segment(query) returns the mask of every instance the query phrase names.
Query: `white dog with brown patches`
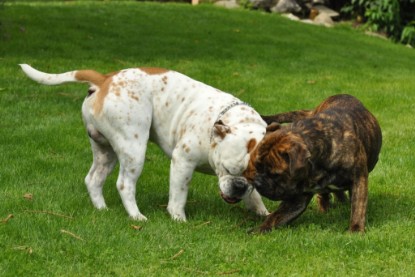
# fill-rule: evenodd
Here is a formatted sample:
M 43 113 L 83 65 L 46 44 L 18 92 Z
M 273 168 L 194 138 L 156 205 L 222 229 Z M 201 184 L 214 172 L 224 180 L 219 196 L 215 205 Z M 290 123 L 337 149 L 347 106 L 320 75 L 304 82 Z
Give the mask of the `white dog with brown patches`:
M 266 124 L 255 110 L 231 95 L 199 82 L 177 72 L 156 68 L 142 68 L 126 69 L 119 72 L 104 75 L 92 70 L 79 70 L 58 74 L 50 74 L 39 71 L 25 64 L 21 64 L 22 70 L 32 79 L 45 85 L 56 85 L 68 82 L 87 82 L 90 86 L 87 96 L 83 103 L 82 110 L 83 119 L 89 136 L 93 154 L 93 164 L 85 180 L 93 205 L 100 210 L 106 207 L 102 191 L 105 180 L 113 169 L 118 158 L 120 165 L 117 187 L 125 208 L 131 218 L 138 220 L 147 220 L 139 210 L 135 198 L 137 180 L 142 171 L 148 139 L 159 145 L 166 154 L 171 158 L 169 200 L 167 209 L 173 219 L 186 221 L 185 208 L 189 184 L 194 170 L 217 175 L 222 197 L 231 204 L 243 198 L 247 208 L 261 215 L 269 214 L 259 195 L 242 176 L 248 164 L 250 153 L 266 132 Z

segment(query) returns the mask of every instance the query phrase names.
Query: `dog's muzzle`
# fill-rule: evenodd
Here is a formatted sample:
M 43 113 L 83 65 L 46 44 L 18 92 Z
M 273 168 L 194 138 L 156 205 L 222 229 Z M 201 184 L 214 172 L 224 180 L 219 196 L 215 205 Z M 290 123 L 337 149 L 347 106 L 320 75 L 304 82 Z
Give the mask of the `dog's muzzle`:
M 227 196 L 222 192 L 220 192 L 220 196 L 221 196 L 223 200 L 229 204 L 235 204 L 241 201 L 243 199 L 229 197 Z
M 234 178 L 228 182 L 226 193 L 225 194 L 222 190 L 220 193 L 221 196 L 224 201 L 230 204 L 234 204 L 240 202 L 244 196 L 248 193 L 249 193 L 252 188 L 247 182 L 245 178 L 241 177 L 239 178 Z

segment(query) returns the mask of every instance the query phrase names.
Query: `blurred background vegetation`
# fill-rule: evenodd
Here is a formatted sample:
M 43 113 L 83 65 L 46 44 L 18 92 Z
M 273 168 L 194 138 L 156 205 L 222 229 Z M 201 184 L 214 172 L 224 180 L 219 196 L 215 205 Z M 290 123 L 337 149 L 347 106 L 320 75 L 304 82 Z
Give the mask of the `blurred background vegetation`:
M 415 46 L 415 0 L 351 0 L 345 1 L 344 5 L 341 9 L 341 12 L 345 15 L 361 21 L 365 23 L 367 27 L 374 31 L 384 33 L 394 41 Z
M 332 9 L 340 13 L 340 20 L 353 20 L 357 24 L 371 31 L 384 35 L 393 41 L 409 45 L 415 47 L 415 0 L 289 0 L 293 2 L 297 2 L 300 6 L 304 7 L 308 4 L 315 5 L 323 4 Z M 96 0 L 99 1 L 113 2 L 120 1 L 144 1 L 167 2 L 174 2 L 191 3 L 191 0 Z M 249 3 L 255 0 L 228 0 L 238 2 L 246 7 L 250 7 Z M 7 2 L 20 2 L 23 0 L 0 0 L 0 8 Z M 54 1 L 61 1 L 65 2 L 76 1 L 83 1 L 81 0 L 38 0 L 39 2 Z M 199 3 L 212 3 L 220 0 L 199 0 Z M 282 0 L 266 0 L 275 4 Z M 36 2 L 30 1 L 24 0 L 27 2 Z

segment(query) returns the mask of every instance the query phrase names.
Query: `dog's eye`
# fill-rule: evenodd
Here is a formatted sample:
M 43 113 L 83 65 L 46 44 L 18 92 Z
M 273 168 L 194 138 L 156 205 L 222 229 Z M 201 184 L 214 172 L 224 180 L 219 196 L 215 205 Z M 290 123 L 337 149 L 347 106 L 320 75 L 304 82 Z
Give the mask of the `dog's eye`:
M 227 174 L 231 174 L 229 170 L 224 166 L 223 167 L 223 168 Z
M 237 168 L 233 167 L 232 167 L 229 169 L 224 166 L 223 167 L 224 169 L 227 174 L 236 176 L 240 174 L 242 172 L 239 172 Z

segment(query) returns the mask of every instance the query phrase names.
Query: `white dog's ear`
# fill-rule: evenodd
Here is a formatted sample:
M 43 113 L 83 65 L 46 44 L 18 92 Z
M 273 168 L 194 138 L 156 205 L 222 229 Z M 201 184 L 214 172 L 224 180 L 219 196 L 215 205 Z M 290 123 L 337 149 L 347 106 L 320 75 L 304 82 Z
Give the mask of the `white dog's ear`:
M 231 128 L 223 123 L 220 119 L 219 122 L 218 120 L 214 125 L 213 130 L 213 134 L 215 138 L 218 138 L 223 139 L 226 135 L 227 134 L 231 133 Z

